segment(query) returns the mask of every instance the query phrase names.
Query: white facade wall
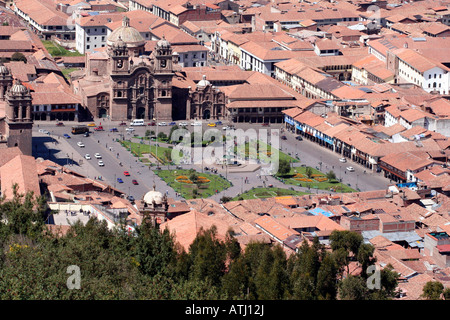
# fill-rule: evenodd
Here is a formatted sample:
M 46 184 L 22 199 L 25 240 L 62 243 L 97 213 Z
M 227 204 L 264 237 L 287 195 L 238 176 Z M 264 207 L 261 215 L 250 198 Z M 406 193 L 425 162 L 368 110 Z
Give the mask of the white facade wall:
M 425 91 L 430 92 L 436 90 L 441 94 L 449 94 L 450 86 L 450 73 L 438 67 L 436 67 L 424 72 L 424 81 L 422 87 Z

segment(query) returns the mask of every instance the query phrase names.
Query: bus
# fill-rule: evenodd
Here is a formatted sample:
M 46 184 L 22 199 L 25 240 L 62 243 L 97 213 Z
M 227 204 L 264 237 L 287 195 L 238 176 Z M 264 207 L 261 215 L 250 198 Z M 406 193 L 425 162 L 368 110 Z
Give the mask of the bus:
M 89 128 L 88 127 L 84 125 L 79 125 L 81 126 L 73 126 L 72 129 L 72 134 L 82 134 L 88 132 L 89 132 Z

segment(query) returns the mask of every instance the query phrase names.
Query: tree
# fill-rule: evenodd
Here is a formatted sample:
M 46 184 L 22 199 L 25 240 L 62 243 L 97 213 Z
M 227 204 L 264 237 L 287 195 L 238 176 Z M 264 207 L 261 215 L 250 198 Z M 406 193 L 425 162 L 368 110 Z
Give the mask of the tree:
M 444 299 L 446 300 L 450 300 L 450 288 L 446 288 L 443 293 Z
M 214 226 L 207 230 L 201 229 L 194 241 L 189 248 L 189 254 L 190 264 L 189 268 L 190 278 L 193 280 L 209 280 L 213 286 L 217 286 L 221 283 L 221 279 L 225 272 L 225 261 L 227 256 L 226 245 L 221 241 L 217 239 L 217 228 Z
M 330 236 L 330 244 L 334 255 L 342 274 L 343 268 L 347 267 L 347 275 L 349 272 L 349 264 L 351 260 L 356 260 L 363 265 L 363 276 L 365 275 L 366 269 L 368 266 L 374 263 L 373 256 L 373 247 L 370 245 L 364 244 L 362 235 L 351 231 L 346 230 L 342 231 L 334 230 Z
M 167 135 L 163 132 L 159 132 L 157 136 L 158 139 L 163 141 L 167 140 Z
M 27 63 L 27 58 L 23 54 L 19 52 L 15 52 L 11 57 L 11 61 L 24 61 L 22 62 Z
M 368 288 L 365 281 L 362 277 L 358 276 L 349 275 L 349 276 L 342 280 L 339 284 L 339 298 L 342 300 L 367 300 L 369 295 Z
M 174 131 L 179 129 L 180 128 L 176 125 L 175 125 L 171 127 L 169 134 L 169 136 L 168 136 L 170 141 L 172 142 L 176 141 L 174 139 L 175 137 L 173 135 Z
M 172 235 L 170 235 L 168 229 L 160 231 L 158 227 L 154 227 L 150 222 L 144 221 L 140 226 L 136 228 L 136 232 L 137 236 L 133 238 L 132 245 L 132 249 L 129 251 L 131 256 L 138 266 L 139 269 L 143 274 L 153 276 L 161 272 L 168 275 L 172 275 L 174 268 L 176 256 L 174 240 Z
M 281 159 L 279 160 L 278 173 L 280 175 L 285 175 L 290 173 L 291 167 L 289 161 L 285 159 Z
M 311 178 L 313 174 L 313 171 L 311 167 L 306 167 L 305 172 L 306 176 L 309 178 Z
M 442 295 L 444 291 L 444 287 L 442 283 L 438 281 L 428 281 L 423 288 L 423 292 L 422 295 L 425 299 L 430 300 L 440 300 Z
M 332 171 L 329 171 L 326 175 L 327 179 L 330 181 L 336 180 L 336 173 L 335 175 L 334 171 L 330 170 Z

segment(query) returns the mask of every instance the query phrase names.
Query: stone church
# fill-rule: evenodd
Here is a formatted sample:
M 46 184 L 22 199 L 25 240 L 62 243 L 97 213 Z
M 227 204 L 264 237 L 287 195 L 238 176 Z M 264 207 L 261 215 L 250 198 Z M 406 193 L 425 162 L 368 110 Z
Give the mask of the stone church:
M 147 55 L 145 49 L 146 41 L 136 29 L 130 26 L 128 17 L 124 17 L 121 27 L 117 28 L 108 36 L 107 47 L 86 54 L 86 69 L 71 74 L 73 92 L 80 96 L 86 113 L 86 118 L 108 118 L 114 121 L 138 119 L 165 121 L 188 119 L 222 119 L 225 112 L 225 98 L 219 89 L 214 88 L 205 80 L 200 82 L 196 88 L 176 88 L 173 83 L 174 77 L 182 76 L 181 67 L 178 63 L 178 54 L 172 50 L 170 43 L 164 37 L 157 41 L 153 51 Z
M 32 117 L 32 97 L 28 88 L 23 85 L 19 80 L 14 80 L 9 69 L 0 63 L 0 149 L 14 147 L 18 147 L 24 155 L 32 155 L 32 128 L 33 124 Z
M 172 79 L 176 70 L 177 61 L 178 57 L 172 53 L 171 45 L 164 38 L 157 42 L 155 49 L 150 56 L 144 56 L 145 41 L 137 30 L 129 25 L 129 19 L 124 17 L 122 26 L 113 31 L 108 37 L 106 50 L 100 50 L 86 54 L 86 68 L 81 76 L 72 78 L 72 86 L 75 93 L 80 95 L 84 106 L 92 118 L 107 117 L 114 120 L 147 119 L 172 120 Z

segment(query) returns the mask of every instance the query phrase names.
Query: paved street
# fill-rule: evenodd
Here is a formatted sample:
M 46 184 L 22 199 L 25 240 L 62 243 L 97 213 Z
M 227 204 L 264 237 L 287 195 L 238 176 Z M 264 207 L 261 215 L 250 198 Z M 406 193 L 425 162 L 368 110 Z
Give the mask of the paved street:
M 42 157 L 56 162 L 91 178 L 102 176 L 103 180 L 125 193 L 140 198 L 155 185 L 157 190 L 168 193 L 169 197 L 176 198 L 175 191 L 171 188 L 146 166 L 138 161 L 115 140 L 123 135 L 127 140 L 135 135 L 144 136 L 146 130 L 169 133 L 171 126 L 136 126 L 133 134 L 128 134 L 125 130 L 126 126 L 119 126 L 119 122 L 112 122 L 108 120 L 97 120 L 96 125 L 101 124 L 106 131 L 95 132 L 91 126 L 91 136 L 72 135 L 71 127 L 80 123 L 65 122 L 65 127 L 56 127 L 54 122 L 43 122 L 35 123 L 33 130 L 33 152 L 36 157 Z M 378 173 L 364 173 L 365 168 L 353 162 L 341 163 L 339 155 L 308 140 L 296 141 L 294 133 L 284 132 L 288 140 L 280 140 L 281 150 L 294 156 L 297 152 L 301 162 L 292 165 L 296 166 L 305 165 L 319 168 L 324 173 L 333 170 L 338 178 L 342 178 L 343 183 L 349 184 L 353 189 L 358 187 L 361 191 L 383 189 L 390 182 Z M 301 191 L 312 191 L 305 188 L 295 186 L 285 185 L 278 180 L 270 176 L 260 178 L 260 170 L 253 171 L 227 172 L 221 166 L 217 166 L 218 174 L 225 175 L 234 186 L 213 196 L 212 199 L 219 201 L 222 196 L 228 196 L 233 197 L 254 187 L 263 187 L 265 182 L 266 186 L 271 184 L 275 187 L 290 188 Z M 235 124 L 236 128 L 245 130 L 249 128 L 271 130 L 280 129 L 284 124 L 273 124 L 269 127 L 263 127 L 259 124 Z M 198 172 L 202 172 L 201 165 L 183 164 L 183 169 L 195 168 Z M 101 154 L 104 167 L 98 166 L 98 160 L 94 156 L 95 152 Z M 355 172 L 346 172 L 347 165 L 354 167 Z M 86 146 L 82 149 L 76 144 L 81 141 Z M 88 161 L 83 157 L 89 153 L 92 159 Z M 72 137 L 66 140 L 63 136 L 66 132 Z M 117 127 L 118 132 L 109 132 L 112 127 Z M 38 131 L 39 130 L 49 130 L 49 135 Z M 320 190 L 311 190 L 315 193 L 329 192 Z M 123 171 L 129 171 L 130 176 L 124 176 Z M 132 184 L 132 179 L 137 179 L 138 185 Z M 204 122 L 203 130 L 210 129 Z M 191 131 L 197 128 L 189 126 L 186 128 Z M 121 178 L 124 183 L 118 183 L 116 178 Z M 244 183 L 246 177 L 249 183 Z M 319 162 L 323 162 L 321 169 Z M 216 128 L 221 130 L 221 125 Z M 161 165 L 163 169 L 168 168 Z

